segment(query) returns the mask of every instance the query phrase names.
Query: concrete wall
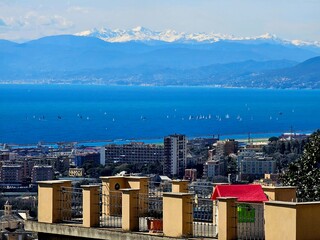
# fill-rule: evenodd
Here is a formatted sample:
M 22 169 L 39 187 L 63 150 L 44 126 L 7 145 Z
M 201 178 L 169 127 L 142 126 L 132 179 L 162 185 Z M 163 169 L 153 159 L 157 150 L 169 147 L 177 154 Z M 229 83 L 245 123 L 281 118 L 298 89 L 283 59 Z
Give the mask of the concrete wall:
M 122 189 L 122 229 L 125 231 L 139 231 L 139 189 L 134 189 L 128 188 L 130 189 Z
M 61 193 L 61 187 L 71 187 L 71 181 L 56 180 L 54 181 L 42 181 L 38 182 L 38 221 L 40 222 L 53 223 L 61 221 L 61 210 L 64 206 L 60 204 L 62 204 Z
M 88 227 L 95 227 L 99 226 L 100 211 L 99 194 L 99 186 L 89 185 L 82 185 L 83 193 L 83 226 Z
M 320 202 L 298 203 L 284 202 L 276 201 L 272 202 L 265 202 L 265 240 L 280 240 L 284 239 L 297 240 L 308 240 L 319 239 L 320 233 Z
M 102 211 L 103 215 L 112 216 L 121 216 L 122 193 L 121 189 L 125 189 L 130 188 L 135 189 L 139 189 L 139 194 L 144 195 L 144 197 L 141 197 L 141 200 L 139 204 L 140 212 L 147 212 L 148 204 L 148 191 L 149 177 L 142 177 L 120 176 L 113 176 L 109 177 L 101 177 L 102 183 L 102 192 L 103 196 L 102 203 L 103 204 Z
M 265 193 L 270 201 L 279 201 L 296 202 L 296 187 L 286 186 L 282 187 L 266 186 L 262 186 L 262 188 Z
M 188 187 L 189 181 L 187 180 L 173 180 L 172 183 L 172 192 L 181 193 L 188 193 L 189 189 L 188 191 Z
M 230 240 L 237 239 L 237 211 L 236 204 L 237 198 L 218 198 L 219 203 L 218 206 L 219 217 L 218 220 L 218 239 L 221 240 Z
M 316 239 L 320 239 L 320 202 L 316 202 L 312 203 L 305 203 L 297 204 L 297 238 L 298 240 L 302 239 L 307 240 Z
M 41 223 L 33 221 L 25 221 L 25 230 L 30 231 L 39 232 L 39 240 L 75 240 L 94 239 L 117 240 L 158 240 L 172 240 L 172 238 L 162 236 L 152 235 L 148 235 L 144 233 L 123 232 L 122 229 L 118 231 L 114 229 L 98 228 L 88 228 L 80 226 L 75 225 L 59 224 L 55 224 Z M 184 238 L 175 238 L 178 239 L 186 239 Z
M 114 176 L 116 177 L 101 177 L 102 183 L 102 214 L 108 216 L 120 216 L 121 214 L 121 209 L 120 207 L 122 203 L 121 194 L 123 193 L 119 190 L 122 188 L 127 188 L 127 182 L 124 177 L 120 177 Z
M 192 236 L 193 232 L 193 207 L 192 198 L 193 194 L 181 193 L 163 193 L 163 232 L 165 236 L 176 237 L 183 237 Z

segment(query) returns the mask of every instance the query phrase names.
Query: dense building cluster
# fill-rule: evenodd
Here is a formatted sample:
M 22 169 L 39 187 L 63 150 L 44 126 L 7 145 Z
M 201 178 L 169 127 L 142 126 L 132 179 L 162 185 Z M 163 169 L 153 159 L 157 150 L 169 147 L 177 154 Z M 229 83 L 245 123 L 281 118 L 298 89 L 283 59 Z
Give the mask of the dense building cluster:
M 209 182 L 230 181 L 252 181 L 263 178 L 267 174 L 278 173 L 281 162 L 274 153 L 279 149 L 281 153 L 291 147 L 295 152 L 297 148 L 293 148 L 303 136 L 299 135 L 299 139 L 281 137 L 276 143 L 244 141 L 237 141 L 233 139 L 219 140 L 219 137 L 188 139 L 185 135 L 179 134 L 165 136 L 162 144 L 148 144 L 141 142 L 134 142 L 123 144 L 110 144 L 100 147 L 87 147 L 72 143 L 68 144 L 59 143 L 51 146 L 40 145 L 29 147 L 17 147 L 4 145 L 0 151 L 0 184 L 1 188 L 33 186 L 38 181 L 50 180 L 63 177 L 97 177 L 101 174 L 108 175 L 114 174 L 118 172 L 139 173 L 139 168 L 132 168 L 128 171 L 127 166 L 141 166 L 145 168 L 144 174 L 148 174 L 148 166 L 158 166 L 158 175 L 174 178 L 186 179 L 193 181 L 200 178 Z M 109 166 L 113 166 L 113 172 L 107 171 Z

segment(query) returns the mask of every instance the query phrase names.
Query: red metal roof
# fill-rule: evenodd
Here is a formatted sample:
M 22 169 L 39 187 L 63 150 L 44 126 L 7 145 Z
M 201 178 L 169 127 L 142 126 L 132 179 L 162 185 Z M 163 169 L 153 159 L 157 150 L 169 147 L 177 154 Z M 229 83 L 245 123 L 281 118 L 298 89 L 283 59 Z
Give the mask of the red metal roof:
M 257 185 L 253 184 L 251 185 L 220 185 L 216 186 L 212 195 L 211 199 L 216 201 L 217 197 L 234 197 L 238 198 L 239 203 L 240 202 L 263 202 L 268 201 L 268 200 L 265 194 L 262 189 L 261 185 Z

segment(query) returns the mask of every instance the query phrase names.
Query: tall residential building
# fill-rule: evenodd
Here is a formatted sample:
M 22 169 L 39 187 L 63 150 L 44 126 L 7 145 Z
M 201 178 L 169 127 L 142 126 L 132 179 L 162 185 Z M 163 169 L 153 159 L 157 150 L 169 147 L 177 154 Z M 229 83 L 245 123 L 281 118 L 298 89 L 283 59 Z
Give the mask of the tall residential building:
M 1 170 L 1 181 L 5 183 L 18 183 L 22 182 L 23 174 L 23 167 L 20 165 L 2 165 Z
M 164 175 L 171 176 L 177 176 L 182 177 L 187 164 L 187 139 L 185 135 L 177 134 L 173 134 L 175 135 L 171 135 L 164 138 Z
M 32 170 L 31 177 L 33 183 L 37 182 L 38 181 L 52 180 L 54 177 L 54 172 L 52 166 L 34 166 Z

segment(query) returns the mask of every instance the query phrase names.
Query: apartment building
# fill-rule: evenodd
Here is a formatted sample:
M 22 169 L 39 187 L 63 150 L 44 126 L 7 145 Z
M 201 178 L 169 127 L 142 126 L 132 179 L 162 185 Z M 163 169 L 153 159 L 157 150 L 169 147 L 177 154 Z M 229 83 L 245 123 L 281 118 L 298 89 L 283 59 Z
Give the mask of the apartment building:
M 1 166 L 1 174 L 0 178 L 2 182 L 7 183 L 21 183 L 23 178 L 23 166 L 21 165 L 15 165 L 5 164 Z
M 31 176 L 31 180 L 34 184 L 35 183 L 38 181 L 52 180 L 54 178 L 54 174 L 53 167 L 51 166 L 34 166 L 32 170 Z
M 185 135 L 177 134 L 173 134 L 175 135 L 166 136 L 164 139 L 164 175 L 171 176 L 178 176 L 182 177 L 184 174 L 184 169 L 186 168 L 187 162 L 187 139 Z
M 240 179 L 244 180 L 253 178 L 256 179 L 260 178 L 264 176 L 264 174 L 270 174 L 275 173 L 276 169 L 276 161 L 271 157 L 267 157 L 263 155 L 263 153 L 247 150 L 249 151 L 244 151 L 239 153 L 238 156 L 238 164 L 240 176 Z
M 133 143 L 119 145 L 117 144 L 113 144 L 105 146 L 105 162 L 108 163 L 149 163 L 158 161 L 162 163 L 163 159 L 164 149 L 162 145 L 150 144 L 145 144 L 141 142 L 131 142 Z

